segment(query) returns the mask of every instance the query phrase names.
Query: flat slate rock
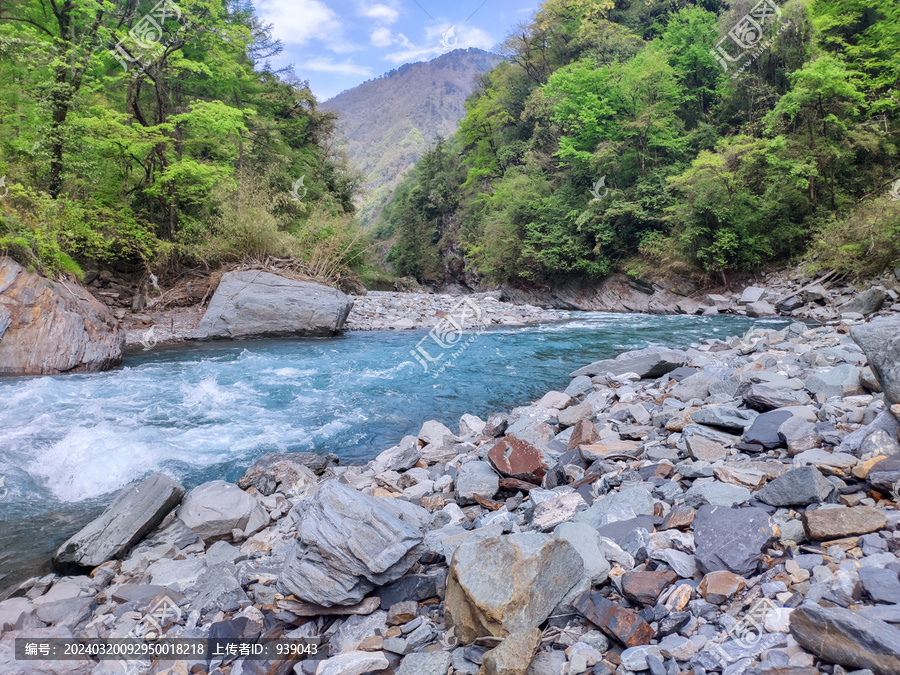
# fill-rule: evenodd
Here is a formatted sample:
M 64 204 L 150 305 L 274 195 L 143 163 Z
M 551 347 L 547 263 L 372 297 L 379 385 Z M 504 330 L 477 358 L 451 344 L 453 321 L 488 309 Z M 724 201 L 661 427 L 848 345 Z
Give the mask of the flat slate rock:
M 698 508 L 693 524 L 693 529 L 696 548 L 695 552 L 698 569 L 704 573 L 720 570 L 727 570 L 744 577 L 757 573 L 763 549 L 777 538 L 769 516 L 765 511 L 757 507 L 735 508 L 708 505 Z
M 782 423 L 792 416 L 790 411 L 776 410 L 759 415 L 753 422 L 749 428 L 745 430 L 743 438 L 745 443 L 754 443 L 770 449 L 779 447 L 783 445 L 783 441 L 779 435 L 778 430 Z
M 179 504 L 185 492 L 183 486 L 164 474 L 156 473 L 139 483 L 124 488 L 101 516 L 90 523 L 64 543 L 54 555 L 54 563 L 61 567 L 96 567 L 109 560 L 121 557 L 161 523 L 166 516 Z
M 608 373 L 619 375 L 630 372 L 636 373 L 642 378 L 658 378 L 684 365 L 688 360 L 686 354 L 679 350 L 651 348 L 623 353 L 615 359 L 597 361 L 571 373 L 569 377 L 606 375 Z
M 833 484 L 813 466 L 805 466 L 789 470 L 783 475 L 767 484 L 756 496 L 761 501 L 773 506 L 806 505 L 820 503 L 826 500 L 834 489 Z
M 874 567 L 861 567 L 858 571 L 861 583 L 868 594 L 874 601 L 889 604 L 900 604 L 900 583 L 897 572 L 891 569 Z
M 802 647 L 824 661 L 839 664 L 849 669 L 869 669 L 878 675 L 895 675 L 900 672 L 900 630 L 882 621 L 866 617 L 857 612 L 839 607 L 823 607 L 812 604 L 804 604 L 792 612 L 790 622 L 790 632 Z

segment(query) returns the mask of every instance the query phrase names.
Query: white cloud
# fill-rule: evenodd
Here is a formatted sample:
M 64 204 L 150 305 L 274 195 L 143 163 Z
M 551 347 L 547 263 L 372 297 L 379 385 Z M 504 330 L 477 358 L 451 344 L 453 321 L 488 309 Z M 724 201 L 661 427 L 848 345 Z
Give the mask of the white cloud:
M 390 29 L 386 27 L 379 27 L 372 31 L 370 36 L 371 44 L 377 47 L 389 47 L 393 42 Z
M 273 24 L 273 35 L 287 45 L 303 45 L 314 39 L 339 41 L 343 27 L 336 14 L 325 4 L 319 0 L 257 0 L 257 11 L 262 19 Z
M 328 73 L 349 76 L 359 76 L 368 77 L 372 75 L 372 71 L 370 67 L 352 63 L 349 59 L 341 63 L 334 63 L 331 59 L 325 58 L 317 58 L 296 64 L 296 70 L 301 77 L 304 71 L 311 71 Z
M 385 58 L 395 64 L 429 59 L 453 50 L 473 47 L 488 50 L 492 48 L 495 42 L 488 33 L 478 28 L 464 25 L 453 25 L 445 23 L 438 26 L 427 28 L 425 43 L 417 46 L 411 43 L 404 35 L 400 35 L 401 40 L 396 40 L 404 49 L 387 54 Z
M 376 4 L 364 7 L 362 11 L 362 15 L 388 25 L 395 23 L 399 17 L 399 12 L 395 9 L 384 4 Z

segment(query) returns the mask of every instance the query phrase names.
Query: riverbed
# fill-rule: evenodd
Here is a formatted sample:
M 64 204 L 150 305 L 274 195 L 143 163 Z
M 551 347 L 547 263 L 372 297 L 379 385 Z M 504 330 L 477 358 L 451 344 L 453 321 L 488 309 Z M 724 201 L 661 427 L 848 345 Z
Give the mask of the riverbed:
M 444 351 L 423 331 L 349 333 L 336 338 L 198 343 L 133 352 L 119 369 L 102 374 L 0 379 L 0 476 L 0 589 L 45 567 L 53 549 L 106 507 L 119 489 L 158 470 L 174 476 L 188 488 L 210 479 L 236 480 L 255 459 L 269 452 L 308 451 L 337 454 L 345 464 L 366 461 L 419 428 L 423 421 L 436 418 L 455 430 L 462 413 L 484 415 L 534 401 L 549 390 L 565 388 L 569 372 L 590 362 L 653 343 L 682 347 L 696 341 L 742 334 L 755 325 L 785 325 L 785 320 L 762 321 L 738 317 L 661 316 L 584 313 L 565 321 L 522 327 L 500 327 L 468 333 Z M 420 343 L 433 361 L 421 358 Z

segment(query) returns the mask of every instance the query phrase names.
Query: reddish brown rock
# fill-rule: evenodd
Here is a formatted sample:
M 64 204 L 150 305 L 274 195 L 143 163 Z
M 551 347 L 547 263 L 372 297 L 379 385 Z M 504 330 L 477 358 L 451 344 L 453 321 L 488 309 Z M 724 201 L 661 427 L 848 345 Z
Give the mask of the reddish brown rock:
M 699 586 L 698 590 L 704 599 L 713 604 L 722 604 L 726 602 L 746 586 L 744 579 L 738 575 L 725 570 L 721 570 L 711 572 L 705 575 Z
M 534 484 L 512 478 L 502 478 L 499 482 L 499 487 L 506 490 L 521 491 L 527 492 L 538 487 Z
M 388 625 L 394 626 L 408 623 L 414 619 L 417 615 L 418 607 L 417 603 L 412 600 L 395 603 L 390 609 L 388 613 Z
M 629 571 L 622 576 L 622 589 L 625 596 L 630 600 L 644 606 L 654 606 L 662 591 L 669 585 L 673 583 L 679 578 L 677 574 L 671 571 Z
M 694 519 L 696 512 L 692 507 L 683 505 L 672 508 L 659 527 L 660 530 L 675 529 L 686 529 L 690 527 Z
M 507 436 L 493 447 L 487 455 L 490 462 L 498 472 L 505 476 L 539 485 L 548 468 L 542 451 L 531 443 L 512 436 Z
M 581 419 L 574 427 L 567 446 L 567 450 L 571 451 L 581 445 L 591 444 L 599 439 L 599 434 L 593 422 L 587 419 Z
M 635 611 L 624 608 L 593 591 L 588 591 L 576 599 L 574 603 L 575 609 L 604 632 L 628 647 L 647 645 L 653 639 L 655 632 L 649 624 L 639 617 Z

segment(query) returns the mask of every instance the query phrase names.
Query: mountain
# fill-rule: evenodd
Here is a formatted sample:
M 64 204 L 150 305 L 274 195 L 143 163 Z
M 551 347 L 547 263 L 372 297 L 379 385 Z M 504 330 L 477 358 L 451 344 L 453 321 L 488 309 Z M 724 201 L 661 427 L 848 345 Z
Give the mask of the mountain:
M 322 104 L 319 108 L 339 113 L 339 131 L 345 143 L 344 148 L 356 166 L 365 173 L 367 193 L 360 204 L 358 213 L 363 224 L 373 223 L 404 175 L 438 136 L 450 136 L 457 130 L 459 120 L 465 115 L 465 101 L 475 87 L 477 75 L 487 71 L 501 61 L 500 56 L 478 49 L 455 50 L 427 62 L 408 64 L 342 93 Z

